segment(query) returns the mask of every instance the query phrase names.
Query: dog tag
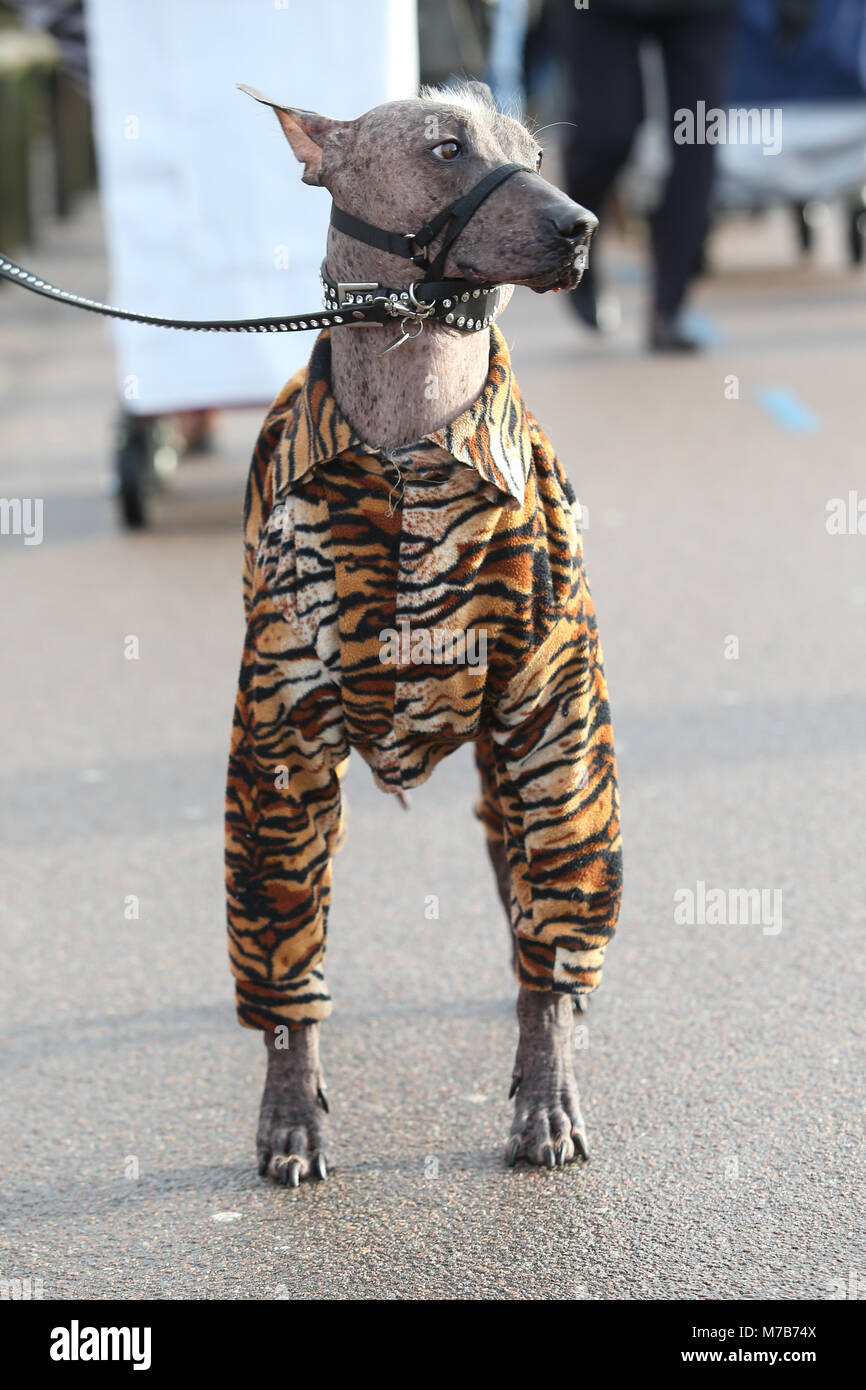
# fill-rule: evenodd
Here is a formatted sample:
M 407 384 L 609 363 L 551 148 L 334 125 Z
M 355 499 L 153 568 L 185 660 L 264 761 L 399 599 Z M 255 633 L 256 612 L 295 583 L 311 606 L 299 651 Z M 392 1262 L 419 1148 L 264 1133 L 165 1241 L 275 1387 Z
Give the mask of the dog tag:
M 423 320 L 413 320 L 407 317 L 402 320 L 401 325 L 401 337 L 396 340 L 387 348 L 377 355 L 381 358 L 400 346 L 405 342 L 418 337 L 423 330 L 424 324 Z M 416 330 L 413 334 L 408 331 L 407 324 L 414 322 Z

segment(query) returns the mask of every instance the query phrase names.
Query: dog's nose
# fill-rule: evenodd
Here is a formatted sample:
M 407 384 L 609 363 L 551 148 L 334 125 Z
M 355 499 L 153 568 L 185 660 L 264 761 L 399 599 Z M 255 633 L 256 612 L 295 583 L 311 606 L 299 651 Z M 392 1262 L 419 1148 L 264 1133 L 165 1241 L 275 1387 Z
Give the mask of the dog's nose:
M 598 220 L 593 213 L 577 204 L 573 204 L 555 219 L 556 230 L 562 236 L 571 241 L 588 242 L 597 228 Z

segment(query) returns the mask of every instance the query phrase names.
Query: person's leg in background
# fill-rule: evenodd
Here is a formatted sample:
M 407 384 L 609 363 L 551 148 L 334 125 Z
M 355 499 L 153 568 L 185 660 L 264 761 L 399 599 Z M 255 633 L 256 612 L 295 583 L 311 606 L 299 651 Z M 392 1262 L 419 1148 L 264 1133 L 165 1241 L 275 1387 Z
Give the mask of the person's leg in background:
M 566 0 L 557 0 L 554 33 L 562 65 L 569 124 L 565 128 L 564 159 L 566 192 L 575 200 L 595 213 L 604 227 L 604 203 L 616 177 L 627 160 L 635 134 L 643 118 L 643 90 L 638 54 L 645 27 L 639 19 L 620 13 L 577 9 Z M 568 296 L 569 302 L 589 326 L 598 327 L 598 278 L 594 268 L 597 246 L 591 255 L 588 270 L 578 288 Z
M 665 66 L 668 95 L 669 140 L 672 153 L 672 167 L 660 204 L 651 220 L 654 271 L 652 315 L 650 338 L 652 347 L 662 350 L 687 351 L 700 346 L 677 322 L 689 284 L 698 270 L 707 229 L 714 168 L 715 146 L 707 143 L 675 144 L 673 138 L 676 111 L 687 108 L 697 118 L 697 101 L 704 101 L 707 110 L 724 106 L 732 15 L 726 11 L 675 16 L 656 26 Z

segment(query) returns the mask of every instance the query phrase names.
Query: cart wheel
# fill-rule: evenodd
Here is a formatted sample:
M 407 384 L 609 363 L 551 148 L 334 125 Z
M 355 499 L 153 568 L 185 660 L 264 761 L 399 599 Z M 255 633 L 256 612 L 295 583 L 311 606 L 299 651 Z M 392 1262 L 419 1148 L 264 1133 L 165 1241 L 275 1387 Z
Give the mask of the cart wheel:
M 140 528 L 146 526 L 149 500 L 156 481 L 154 466 L 155 441 L 154 422 L 124 413 L 119 424 L 115 455 L 118 499 L 123 523 L 130 528 Z
M 866 207 L 856 204 L 849 211 L 848 228 L 849 257 L 852 265 L 862 265 L 866 252 Z
M 799 247 L 802 254 L 807 255 L 811 252 L 813 243 L 813 234 L 808 205 L 803 203 L 794 204 L 794 209 Z

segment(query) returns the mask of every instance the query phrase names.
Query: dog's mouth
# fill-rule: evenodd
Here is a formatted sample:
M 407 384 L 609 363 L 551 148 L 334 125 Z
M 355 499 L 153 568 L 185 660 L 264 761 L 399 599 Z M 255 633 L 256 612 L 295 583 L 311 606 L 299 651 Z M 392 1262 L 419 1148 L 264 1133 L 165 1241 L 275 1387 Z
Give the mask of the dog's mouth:
M 581 280 L 586 266 L 586 261 L 585 257 L 578 262 L 570 262 L 564 270 L 558 269 L 550 273 L 519 282 L 524 284 L 536 293 L 555 292 L 573 290 Z
M 470 262 L 458 262 L 458 268 L 465 278 L 476 283 L 504 283 L 524 286 L 539 294 L 548 292 L 571 291 L 578 285 L 588 264 L 588 245 L 580 245 L 565 261 L 561 261 L 551 269 L 531 275 L 508 274 L 492 277 Z

